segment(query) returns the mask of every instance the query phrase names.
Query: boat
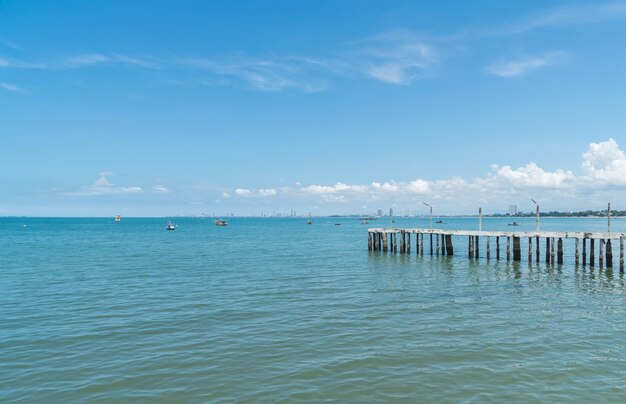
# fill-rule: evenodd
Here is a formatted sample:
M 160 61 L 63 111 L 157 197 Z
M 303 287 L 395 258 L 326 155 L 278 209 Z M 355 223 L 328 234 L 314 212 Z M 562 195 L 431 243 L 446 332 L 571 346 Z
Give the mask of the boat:
M 312 225 L 312 221 L 310 220 L 308 220 L 306 224 L 308 225 Z
M 218 219 L 215 221 L 215 225 L 218 226 L 228 226 L 228 224 L 226 220 L 220 219 Z
M 115 218 L 115 222 L 121 222 L 121 215 L 116 215 Z
M 520 225 L 516 222 L 511 222 L 513 223 L 509 223 L 508 226 L 518 226 Z
M 166 230 L 171 231 L 176 229 L 176 226 L 170 222 L 169 221 L 166 227 Z
M 342 224 L 338 223 L 333 224 L 336 226 L 340 226 Z
M 369 221 L 366 220 L 360 223 L 363 225 L 365 225 L 369 224 Z
M 436 223 L 440 224 L 444 222 L 442 220 L 438 220 L 434 223 Z

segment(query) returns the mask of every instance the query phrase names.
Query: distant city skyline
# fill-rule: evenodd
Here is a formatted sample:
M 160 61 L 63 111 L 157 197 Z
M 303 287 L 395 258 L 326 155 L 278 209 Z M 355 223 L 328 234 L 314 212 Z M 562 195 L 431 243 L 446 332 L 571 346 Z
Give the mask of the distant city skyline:
M 427 215 L 426 201 L 437 215 L 469 215 L 482 206 L 485 213 L 505 213 L 515 204 L 517 211 L 534 212 L 536 200 L 543 211 L 602 210 L 610 201 L 616 210 L 626 209 L 626 154 L 625 75 L 626 1 L 427 2 L 337 1 L 301 2 L 285 1 L 180 2 L 62 1 L 54 2 L 0 2 L 0 146 L 4 152 L 1 165 L 0 216 L 154 216 L 276 212 L 296 216 L 411 210 L 414 215 Z

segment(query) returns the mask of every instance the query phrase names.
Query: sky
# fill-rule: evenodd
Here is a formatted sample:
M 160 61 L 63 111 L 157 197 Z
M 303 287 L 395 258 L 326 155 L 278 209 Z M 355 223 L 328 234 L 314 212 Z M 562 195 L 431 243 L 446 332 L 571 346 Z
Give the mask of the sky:
M 434 214 L 475 214 L 480 206 L 485 213 L 505 213 L 513 203 L 522 211 L 534 211 L 533 197 L 544 211 L 602 209 L 611 201 L 613 208 L 626 210 L 626 109 L 626 1 L 351 1 L 87 1 L 0 1 L 0 215 L 51 216 L 153 216 L 215 214 L 253 215 L 296 212 L 305 215 L 372 213 L 380 209 L 426 214 L 425 202 L 433 206 Z

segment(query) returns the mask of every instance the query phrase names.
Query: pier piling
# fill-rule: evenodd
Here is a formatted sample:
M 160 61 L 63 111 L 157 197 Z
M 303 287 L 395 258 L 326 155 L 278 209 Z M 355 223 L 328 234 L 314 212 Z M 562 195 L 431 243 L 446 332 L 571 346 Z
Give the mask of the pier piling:
M 520 241 L 520 237 L 515 237 L 514 235 L 513 240 L 513 260 L 518 262 L 521 261 L 521 254 Z
M 611 239 L 607 239 L 606 244 L 606 267 L 608 268 L 612 268 L 613 266 L 612 260 L 613 260 L 612 250 Z

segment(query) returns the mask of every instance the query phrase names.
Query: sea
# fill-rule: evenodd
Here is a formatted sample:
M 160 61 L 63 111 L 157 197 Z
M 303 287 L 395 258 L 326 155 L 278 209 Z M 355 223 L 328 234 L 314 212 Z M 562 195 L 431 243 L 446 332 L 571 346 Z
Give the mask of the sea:
M 217 227 L 210 218 L 170 218 L 177 230 L 166 231 L 167 218 L 124 218 L 120 223 L 108 218 L 0 218 L 0 402 L 385 402 L 625 402 L 626 393 L 626 279 L 619 269 L 619 243 L 613 243 L 614 268 L 596 266 L 575 265 L 573 243 L 565 239 L 564 265 L 546 265 L 541 244 L 541 263 L 527 261 L 527 240 L 522 240 L 522 263 L 495 259 L 494 243 L 489 262 L 481 245 L 479 260 L 467 258 L 467 238 L 454 238 L 455 256 L 417 255 L 413 238 L 411 255 L 367 251 L 367 227 L 389 227 L 389 219 L 381 218 L 364 225 L 358 218 L 312 218 L 313 224 L 306 225 L 307 218 L 229 218 L 229 227 Z M 542 231 L 607 231 L 607 218 L 541 218 Z M 445 218 L 436 227 L 451 229 L 478 229 L 478 218 Z M 483 230 L 511 230 L 509 218 L 483 218 Z M 395 227 L 428 227 L 428 218 L 395 218 Z M 516 218 L 518 231 L 534 231 L 535 218 Z M 612 231 L 626 231 L 626 218 L 613 218 Z

